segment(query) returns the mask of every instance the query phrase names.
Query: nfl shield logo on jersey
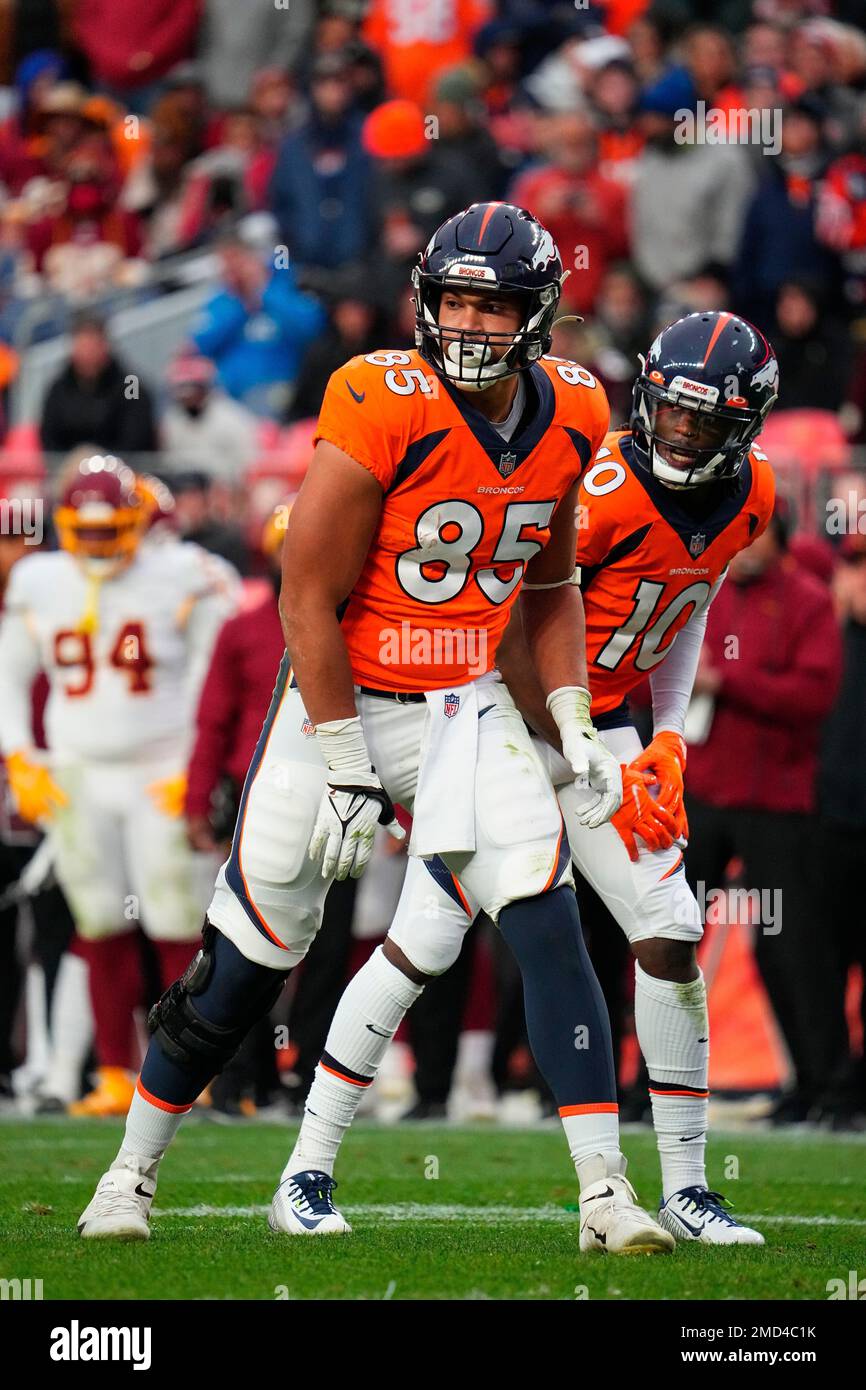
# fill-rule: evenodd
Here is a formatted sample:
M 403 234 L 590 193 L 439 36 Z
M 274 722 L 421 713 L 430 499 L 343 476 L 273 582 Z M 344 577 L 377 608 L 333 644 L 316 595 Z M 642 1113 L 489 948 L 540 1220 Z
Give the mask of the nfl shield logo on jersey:
M 500 454 L 499 465 L 500 474 L 504 477 L 508 476 L 513 472 L 517 462 L 517 457 L 516 453 L 510 452 Z
M 706 533 L 696 533 L 691 536 L 689 547 L 690 554 L 694 557 L 699 556 L 704 551 L 706 544 Z
M 444 703 L 444 711 L 445 717 L 450 719 L 458 712 L 460 701 L 460 696 L 454 693 L 445 696 Z
M 313 737 L 315 733 L 315 727 L 309 717 L 306 717 L 303 722 L 301 729 L 302 735 L 305 737 Z

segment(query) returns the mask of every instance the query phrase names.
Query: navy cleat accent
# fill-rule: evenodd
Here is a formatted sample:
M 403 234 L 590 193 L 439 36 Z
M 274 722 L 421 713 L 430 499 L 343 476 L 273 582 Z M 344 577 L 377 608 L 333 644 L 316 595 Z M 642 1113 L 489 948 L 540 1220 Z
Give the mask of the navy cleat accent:
M 661 1202 L 659 1208 L 659 1224 L 679 1241 L 693 1240 L 708 1244 L 729 1245 L 737 1244 L 764 1245 L 764 1237 L 757 1231 L 740 1223 L 730 1214 L 730 1205 L 720 1193 L 695 1185 L 680 1190 Z
M 274 1196 L 268 1221 L 271 1231 L 294 1235 L 330 1235 L 351 1233 L 351 1226 L 333 1204 L 332 1194 L 337 1185 L 332 1177 L 321 1171 L 303 1171 L 283 1180 Z

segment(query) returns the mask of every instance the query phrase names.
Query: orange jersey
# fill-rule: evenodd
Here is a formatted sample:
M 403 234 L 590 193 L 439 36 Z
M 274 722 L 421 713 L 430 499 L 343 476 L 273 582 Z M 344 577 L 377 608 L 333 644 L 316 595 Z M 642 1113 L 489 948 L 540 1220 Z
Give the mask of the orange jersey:
M 546 545 L 554 512 L 602 443 L 610 421 L 605 391 L 586 370 L 562 359 L 544 358 L 523 374 L 528 397 L 534 397 L 535 412 L 527 415 L 507 442 L 472 404 L 472 396 L 445 382 L 417 352 L 381 351 L 354 358 L 330 377 L 315 436 L 332 443 L 374 474 L 384 492 L 381 516 L 362 571 L 348 600 L 341 623 L 356 683 L 380 689 L 419 692 L 465 682 L 490 670 L 528 561 Z
M 629 692 L 664 659 L 675 637 L 693 613 L 706 606 L 712 588 L 734 556 L 760 535 L 770 520 L 774 502 L 774 478 L 765 454 L 753 448 L 732 490 L 709 515 L 698 520 L 685 511 L 679 494 L 652 479 L 633 459 L 630 432 L 609 433 L 594 462 L 581 478 L 577 552 L 585 610 L 588 670 L 594 716 L 617 709 Z

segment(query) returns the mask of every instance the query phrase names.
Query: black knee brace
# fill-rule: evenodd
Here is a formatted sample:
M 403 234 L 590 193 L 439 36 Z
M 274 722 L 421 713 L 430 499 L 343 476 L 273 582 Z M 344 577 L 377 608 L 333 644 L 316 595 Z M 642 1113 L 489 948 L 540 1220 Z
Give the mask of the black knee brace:
M 234 1055 L 253 1024 L 267 1013 L 276 1001 L 289 972 L 279 972 L 247 960 L 227 938 L 207 921 L 202 933 L 203 945 L 179 980 L 174 982 L 149 1012 L 147 1026 L 169 1058 L 181 1066 L 198 1070 L 204 1065 L 214 1074 L 221 1072 Z

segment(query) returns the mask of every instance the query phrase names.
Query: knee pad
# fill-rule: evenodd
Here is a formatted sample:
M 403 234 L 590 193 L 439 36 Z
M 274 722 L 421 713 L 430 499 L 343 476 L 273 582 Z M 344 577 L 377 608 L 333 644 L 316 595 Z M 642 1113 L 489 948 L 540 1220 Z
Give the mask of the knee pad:
M 700 907 L 682 871 L 663 881 L 658 882 L 637 903 L 637 927 L 627 934 L 632 944 L 649 939 L 668 939 L 697 945 L 704 934 Z
M 203 945 L 180 980 L 174 982 L 148 1014 L 148 1028 L 169 1058 L 180 1066 L 197 1071 L 203 1064 L 215 1074 L 221 1071 L 234 1055 L 253 1023 L 266 1014 L 277 1000 L 288 972 L 278 972 L 248 960 L 207 921 L 202 933 Z
M 445 973 L 458 958 L 468 929 L 474 919 L 467 910 L 468 903 L 459 901 L 454 879 L 439 856 L 427 861 L 409 858 L 401 895 L 388 936 L 403 952 L 412 964 L 426 975 L 437 976 Z

